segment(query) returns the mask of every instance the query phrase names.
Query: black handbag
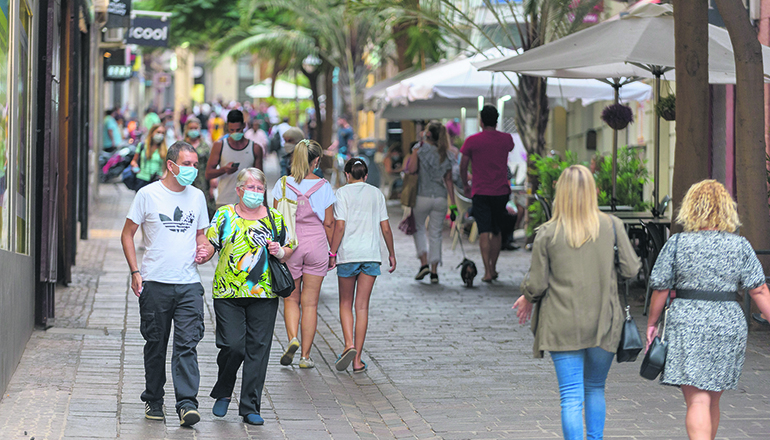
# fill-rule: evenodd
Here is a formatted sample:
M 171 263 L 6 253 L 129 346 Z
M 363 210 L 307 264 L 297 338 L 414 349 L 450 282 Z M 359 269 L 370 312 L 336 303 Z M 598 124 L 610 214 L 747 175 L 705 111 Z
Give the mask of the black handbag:
M 638 355 L 644 347 L 639 331 L 634 319 L 630 314 L 630 307 L 628 303 L 626 291 L 623 290 L 625 305 L 625 319 L 623 325 L 620 342 L 616 354 L 616 359 L 618 363 L 625 362 L 633 362 L 637 359 Z M 615 238 L 614 247 L 614 259 L 616 271 L 620 278 L 619 261 L 619 254 L 617 242 L 617 235 L 615 225 L 613 220 L 613 231 Z
M 668 344 L 665 340 L 665 327 L 667 319 L 667 313 L 670 305 L 671 297 L 669 292 L 665 305 L 662 322 L 659 326 L 660 330 L 660 337 L 656 336 L 653 340 L 642 362 L 640 369 L 640 375 L 644 378 L 651 380 L 655 380 L 664 370 Z M 674 254 L 673 258 L 674 262 L 674 268 L 673 272 L 674 278 L 674 288 L 676 288 L 677 275 L 676 262 L 676 253 L 678 246 L 678 241 L 679 235 L 677 235 L 674 241 Z
M 641 364 L 640 373 L 642 377 L 650 380 L 654 380 L 660 375 L 664 368 L 667 352 L 667 348 L 668 344 L 665 340 L 665 321 L 667 317 L 669 298 L 665 307 L 664 316 L 660 337 L 656 336 L 650 346 Z
M 273 255 L 268 253 L 268 265 L 271 277 L 271 288 L 273 293 L 280 297 L 285 298 L 289 296 L 295 288 L 295 281 L 286 264 L 281 262 L 278 258 Z M 272 216 L 270 213 L 270 209 L 268 206 L 268 217 L 271 223 L 274 241 L 277 241 L 277 230 Z

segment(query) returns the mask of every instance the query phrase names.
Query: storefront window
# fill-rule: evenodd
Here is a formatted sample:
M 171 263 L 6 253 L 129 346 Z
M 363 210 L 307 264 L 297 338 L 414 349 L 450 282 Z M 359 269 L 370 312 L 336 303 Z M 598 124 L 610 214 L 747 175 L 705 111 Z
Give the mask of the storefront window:
M 8 20 L 9 14 L 9 5 L 8 0 L 0 0 L 0 249 L 9 250 L 10 228 L 10 198 L 8 194 L 8 185 L 10 180 L 9 171 L 9 160 L 10 154 L 8 141 L 9 127 L 8 94 L 9 39 L 10 40 Z
M 30 137 L 29 128 L 30 124 L 29 97 L 30 74 L 29 67 L 29 34 L 31 22 L 31 14 L 26 2 L 22 0 L 19 17 L 21 25 L 19 35 L 19 56 L 17 82 L 16 87 L 18 91 L 18 104 L 16 108 L 19 113 L 17 118 L 18 124 L 18 148 L 14 153 L 16 176 L 14 209 L 16 216 L 15 249 L 17 253 L 29 254 L 29 228 L 28 224 L 29 212 L 29 180 L 30 175 L 28 167 L 29 163 Z

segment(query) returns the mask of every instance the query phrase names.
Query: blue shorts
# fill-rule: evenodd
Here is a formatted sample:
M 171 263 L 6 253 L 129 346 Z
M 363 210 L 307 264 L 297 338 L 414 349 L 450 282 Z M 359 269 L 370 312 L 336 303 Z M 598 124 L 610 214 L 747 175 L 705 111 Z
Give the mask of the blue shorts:
M 356 262 L 352 263 L 337 264 L 337 276 L 346 278 L 355 276 L 361 273 L 375 277 L 381 275 L 380 267 L 380 263 L 374 262 Z

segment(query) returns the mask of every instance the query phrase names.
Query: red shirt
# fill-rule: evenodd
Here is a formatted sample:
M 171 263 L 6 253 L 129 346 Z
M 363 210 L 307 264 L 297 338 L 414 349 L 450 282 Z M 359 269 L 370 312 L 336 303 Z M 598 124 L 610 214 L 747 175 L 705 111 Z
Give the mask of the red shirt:
M 510 186 L 508 178 L 508 155 L 514 148 L 513 138 L 510 134 L 494 130 L 485 130 L 470 136 L 465 140 L 460 152 L 471 160 L 472 173 L 471 190 L 472 195 L 488 195 L 493 196 L 510 194 Z

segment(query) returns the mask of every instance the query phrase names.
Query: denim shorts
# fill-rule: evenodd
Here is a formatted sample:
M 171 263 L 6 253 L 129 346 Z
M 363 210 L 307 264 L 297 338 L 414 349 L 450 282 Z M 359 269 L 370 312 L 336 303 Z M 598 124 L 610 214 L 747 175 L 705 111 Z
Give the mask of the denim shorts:
M 377 262 L 356 262 L 352 263 L 337 264 L 337 277 L 353 277 L 361 273 L 375 277 L 381 275 L 380 266 L 381 264 Z

